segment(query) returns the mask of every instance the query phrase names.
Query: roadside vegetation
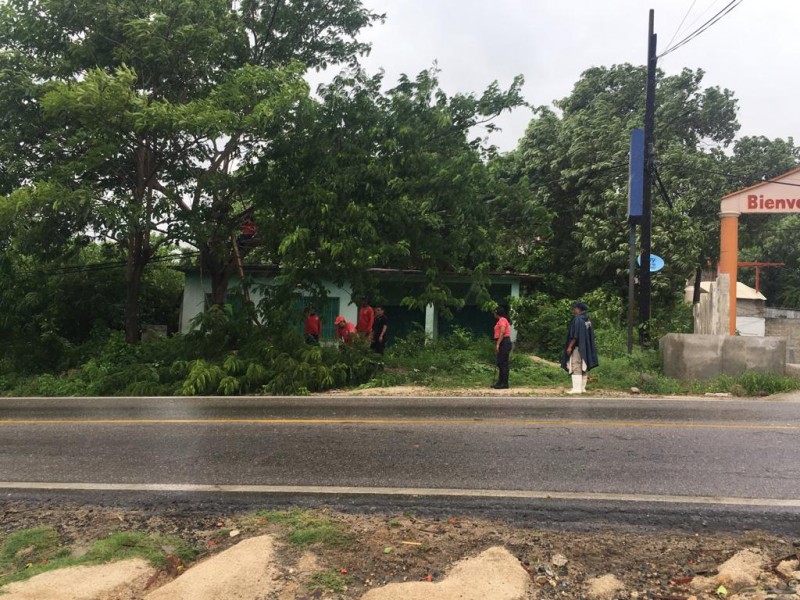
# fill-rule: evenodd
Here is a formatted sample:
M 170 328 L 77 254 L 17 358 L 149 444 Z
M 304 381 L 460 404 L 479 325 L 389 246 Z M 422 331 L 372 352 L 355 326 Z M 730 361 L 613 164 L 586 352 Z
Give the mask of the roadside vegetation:
M 44 572 L 67 567 L 102 564 L 132 558 L 142 558 L 158 569 L 167 565 L 167 557 L 171 556 L 183 562 L 189 562 L 196 558 L 198 552 L 180 538 L 139 532 L 117 532 L 92 543 L 84 553 L 77 554 L 74 549 L 64 544 L 56 530 L 51 527 L 38 527 L 29 529 L 21 529 L 0 538 L 0 587 L 13 582 L 25 580 Z
M 285 538 L 290 544 L 300 547 L 305 547 L 317 544 L 334 547 L 341 546 L 350 546 L 353 542 L 353 538 L 340 523 L 335 521 L 328 516 L 317 511 L 293 509 L 286 511 L 268 510 L 257 512 L 251 520 L 254 525 L 278 525 L 283 532 Z
M 25 396 L 208 395 L 274 394 L 305 395 L 336 389 L 364 389 L 419 385 L 433 390 L 477 389 L 489 387 L 496 375 L 492 341 L 458 328 L 432 342 L 420 330 L 391 342 L 384 358 L 372 353 L 364 342 L 351 347 L 307 345 L 300 333 L 284 326 L 283 309 L 263 314 L 266 329 L 256 326 L 250 316 L 231 311 L 229 306 L 224 309 L 214 308 L 201 316 L 191 334 L 150 340 L 136 345 L 127 344 L 121 332 L 113 332 L 103 341 L 90 340 L 75 350 L 75 357 L 88 357 L 50 373 L 5 373 L 0 375 L 0 394 Z M 800 379 L 757 373 L 705 381 L 684 382 L 664 377 L 658 350 L 635 348 L 630 356 L 626 351 L 626 332 L 618 316 L 623 312 L 620 299 L 600 291 L 585 295 L 597 333 L 601 365 L 591 372 L 589 392 L 630 392 L 634 387 L 644 394 L 681 394 L 728 393 L 738 396 L 763 396 L 800 389 Z M 534 294 L 518 300 L 513 307 L 514 324 L 520 335 L 511 363 L 511 386 L 537 393 L 560 393 L 568 379 L 559 365 L 569 313 L 569 300 Z M 658 316 L 654 338 L 670 331 L 687 331 L 690 325 L 690 307 L 676 303 L 672 309 Z

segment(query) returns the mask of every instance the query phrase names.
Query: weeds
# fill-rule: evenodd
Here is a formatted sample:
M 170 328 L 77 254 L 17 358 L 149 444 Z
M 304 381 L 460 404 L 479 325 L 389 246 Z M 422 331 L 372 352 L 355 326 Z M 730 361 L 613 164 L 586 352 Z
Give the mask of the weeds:
M 310 511 L 296 509 L 288 511 L 262 511 L 255 515 L 257 519 L 263 519 L 268 522 L 280 525 L 286 529 L 288 542 L 303 547 L 318 543 L 330 546 L 345 546 L 352 543 L 352 536 L 346 533 L 342 527 L 327 517 L 318 515 Z
M 25 580 L 44 572 L 67 567 L 100 564 L 132 558 L 142 558 L 157 568 L 165 566 L 167 554 L 171 554 L 185 561 L 195 560 L 197 554 L 195 550 L 178 538 L 153 536 L 137 532 L 126 532 L 116 533 L 94 543 L 82 557 L 73 557 L 71 549 L 62 545 L 57 532 L 51 528 L 34 528 L 11 533 L 0 545 L 0 587 L 13 582 Z
M 339 593 L 345 591 L 350 580 L 350 578 L 339 573 L 333 569 L 319 572 L 312 575 L 309 579 L 308 587 L 309 591 L 314 592 L 320 591 L 325 592 Z

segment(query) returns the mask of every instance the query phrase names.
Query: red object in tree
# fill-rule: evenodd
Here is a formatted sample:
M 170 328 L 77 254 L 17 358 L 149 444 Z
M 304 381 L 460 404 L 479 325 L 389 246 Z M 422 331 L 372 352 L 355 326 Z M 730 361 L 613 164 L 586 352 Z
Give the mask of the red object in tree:
M 256 224 L 253 220 L 248 220 L 242 224 L 240 229 L 243 236 L 248 237 L 253 237 L 255 234 L 257 229 Z

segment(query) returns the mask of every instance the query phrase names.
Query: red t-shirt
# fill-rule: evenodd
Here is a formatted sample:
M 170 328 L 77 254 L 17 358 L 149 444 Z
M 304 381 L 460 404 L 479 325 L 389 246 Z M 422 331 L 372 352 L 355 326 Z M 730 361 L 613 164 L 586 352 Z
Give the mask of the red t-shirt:
M 241 233 L 246 236 L 251 236 L 255 235 L 256 231 L 256 223 L 250 220 L 248 220 L 241 225 Z
M 357 327 L 358 332 L 366 334 L 371 334 L 372 332 L 374 321 L 374 312 L 373 308 L 369 306 L 359 308 L 359 313 Z
M 317 315 L 310 315 L 306 318 L 305 325 L 305 335 L 315 335 L 320 338 L 322 333 L 321 321 Z
M 356 334 L 356 328 L 351 322 L 347 322 L 342 326 L 337 326 L 336 331 L 337 337 L 344 341 L 347 345 L 354 345 L 354 334 Z
M 508 320 L 504 317 L 500 317 L 497 321 L 494 328 L 494 339 L 497 340 L 500 336 L 502 327 L 505 326 L 505 333 L 504 337 L 511 338 L 511 326 Z

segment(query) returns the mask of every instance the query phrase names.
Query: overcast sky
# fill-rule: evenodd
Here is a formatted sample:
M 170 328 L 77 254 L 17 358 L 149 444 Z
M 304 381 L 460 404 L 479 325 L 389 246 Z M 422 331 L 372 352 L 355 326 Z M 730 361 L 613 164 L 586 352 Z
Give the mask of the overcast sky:
M 438 61 L 441 82 L 446 92 L 480 92 L 495 78 L 507 86 L 518 73 L 526 76 L 525 98 L 534 105 L 548 104 L 569 94 L 581 73 L 588 67 L 624 63 L 645 64 L 648 9 L 654 8 L 659 53 L 665 49 L 688 9 L 695 3 L 675 41 L 680 40 L 724 6 L 729 0 L 494 0 L 363 0 L 370 9 L 387 14 L 386 22 L 367 31 L 363 38 L 373 43 L 372 53 L 363 63 L 369 72 L 385 69 L 387 83 L 393 83 L 401 73 L 415 74 Z M 800 0 L 748 0 L 695 40 L 658 62 L 669 75 L 686 66 L 706 70 L 705 85 L 718 85 L 733 90 L 739 101 L 740 134 L 800 139 L 800 79 L 797 68 L 800 57 Z M 505 151 L 514 148 L 532 115 L 524 109 L 498 121 L 504 130 L 491 140 Z

